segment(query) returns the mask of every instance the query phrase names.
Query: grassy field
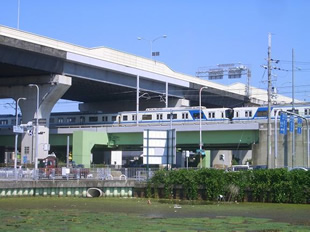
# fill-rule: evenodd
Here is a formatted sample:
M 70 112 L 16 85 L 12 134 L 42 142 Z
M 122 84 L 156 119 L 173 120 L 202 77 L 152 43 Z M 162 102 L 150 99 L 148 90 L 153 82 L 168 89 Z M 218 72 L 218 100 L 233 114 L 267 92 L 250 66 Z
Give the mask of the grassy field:
M 20 231 L 45 232 L 49 231 L 53 232 L 62 231 L 89 231 L 93 232 L 112 231 L 204 231 L 310 231 L 310 205 L 276 204 L 246 203 L 224 203 L 204 204 L 204 202 L 179 202 L 151 200 L 151 204 L 148 204 L 147 199 L 97 198 L 67 198 L 36 197 L 32 198 L 0 198 L 0 231 Z

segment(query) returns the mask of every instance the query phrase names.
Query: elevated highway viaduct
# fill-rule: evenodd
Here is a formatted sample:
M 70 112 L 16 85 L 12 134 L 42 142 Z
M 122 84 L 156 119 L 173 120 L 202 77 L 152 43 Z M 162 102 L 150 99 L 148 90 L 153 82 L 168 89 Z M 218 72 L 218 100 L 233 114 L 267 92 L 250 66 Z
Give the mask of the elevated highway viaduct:
M 85 112 L 104 112 L 109 113 L 122 111 L 143 110 L 150 107 L 198 106 L 199 102 L 199 90 L 203 87 L 208 87 L 202 92 L 201 99 L 202 105 L 208 107 L 231 107 L 263 104 L 265 100 L 246 95 L 244 90 L 235 90 L 230 87 L 176 72 L 163 63 L 104 47 L 86 48 L 22 31 L 0 26 L 0 98 L 13 98 L 16 102 L 18 98 L 27 98 L 27 100 L 19 102 L 23 123 L 33 122 L 34 130 L 38 132 L 38 141 L 37 158 L 43 158 L 49 153 L 48 146 L 55 134 L 49 132 L 49 119 L 51 111 L 59 99 L 73 100 L 80 103 L 79 110 Z M 34 137 L 23 134 L 20 148 L 22 157 L 26 156 L 28 161 L 33 163 L 36 151 L 34 144 L 36 133 Z M 29 84 L 37 85 L 37 90 L 29 87 Z M 35 122 L 35 118 L 40 122 L 38 126 Z M 116 134 L 123 132 L 112 132 Z

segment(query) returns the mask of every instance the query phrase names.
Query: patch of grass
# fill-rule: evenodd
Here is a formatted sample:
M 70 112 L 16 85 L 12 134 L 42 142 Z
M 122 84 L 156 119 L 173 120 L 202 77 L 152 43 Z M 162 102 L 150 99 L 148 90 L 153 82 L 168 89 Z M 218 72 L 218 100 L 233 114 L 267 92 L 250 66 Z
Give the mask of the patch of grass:
M 310 231 L 310 226 L 298 221 L 292 223 L 286 222 L 286 218 L 290 217 L 289 212 L 302 215 L 310 210 L 308 205 L 300 207 L 296 204 L 294 208 L 290 205 L 260 204 L 248 204 L 190 205 L 186 204 L 179 208 L 175 208 L 171 202 L 163 203 L 153 200 L 151 205 L 147 204 L 146 199 L 133 199 L 99 198 L 94 199 L 76 198 L 12 198 L 0 199 L 0 231 L 17 231 L 46 232 L 65 231 L 69 232 L 74 231 L 90 231 L 95 232 L 110 231 L 114 232 L 123 231 L 201 231 L 298 231 Z M 268 211 L 273 208 L 275 213 L 283 211 L 283 214 L 278 213 L 275 217 L 268 217 Z

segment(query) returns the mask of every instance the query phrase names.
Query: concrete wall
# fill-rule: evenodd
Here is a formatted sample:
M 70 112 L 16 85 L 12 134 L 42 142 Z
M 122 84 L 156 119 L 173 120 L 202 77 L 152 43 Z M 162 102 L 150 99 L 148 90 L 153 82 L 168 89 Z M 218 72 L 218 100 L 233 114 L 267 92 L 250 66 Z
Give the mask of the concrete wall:
M 276 167 L 280 168 L 283 167 L 294 167 L 301 166 L 306 167 L 310 164 L 307 164 L 308 160 L 307 155 L 307 139 L 308 141 L 306 128 L 307 127 L 303 126 L 302 134 L 298 135 L 295 129 L 295 152 L 296 156 L 293 162 L 292 149 L 292 133 L 290 133 L 288 129 L 287 135 L 279 134 L 279 126 L 277 133 L 277 140 L 278 152 L 276 162 L 275 159 L 275 151 L 274 124 L 272 124 L 271 137 L 271 157 L 269 158 L 270 166 L 271 168 Z M 259 137 L 259 143 L 253 144 L 253 165 L 266 165 L 267 159 L 267 123 L 263 124 L 260 124 Z

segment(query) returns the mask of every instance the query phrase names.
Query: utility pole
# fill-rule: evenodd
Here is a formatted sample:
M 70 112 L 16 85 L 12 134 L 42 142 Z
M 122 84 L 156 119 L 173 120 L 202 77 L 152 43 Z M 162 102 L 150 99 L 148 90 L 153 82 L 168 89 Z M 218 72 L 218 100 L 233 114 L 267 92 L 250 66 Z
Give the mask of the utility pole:
M 267 134 L 267 169 L 270 168 L 271 146 L 271 33 L 269 33 L 268 36 L 268 120 L 267 125 L 268 123 Z M 276 140 L 275 142 L 277 142 Z
M 292 112 L 295 113 L 294 102 L 294 68 L 295 70 L 294 63 L 294 49 L 292 49 Z M 294 167 L 295 162 L 296 158 L 295 153 L 295 126 L 294 129 L 292 133 L 292 167 Z

